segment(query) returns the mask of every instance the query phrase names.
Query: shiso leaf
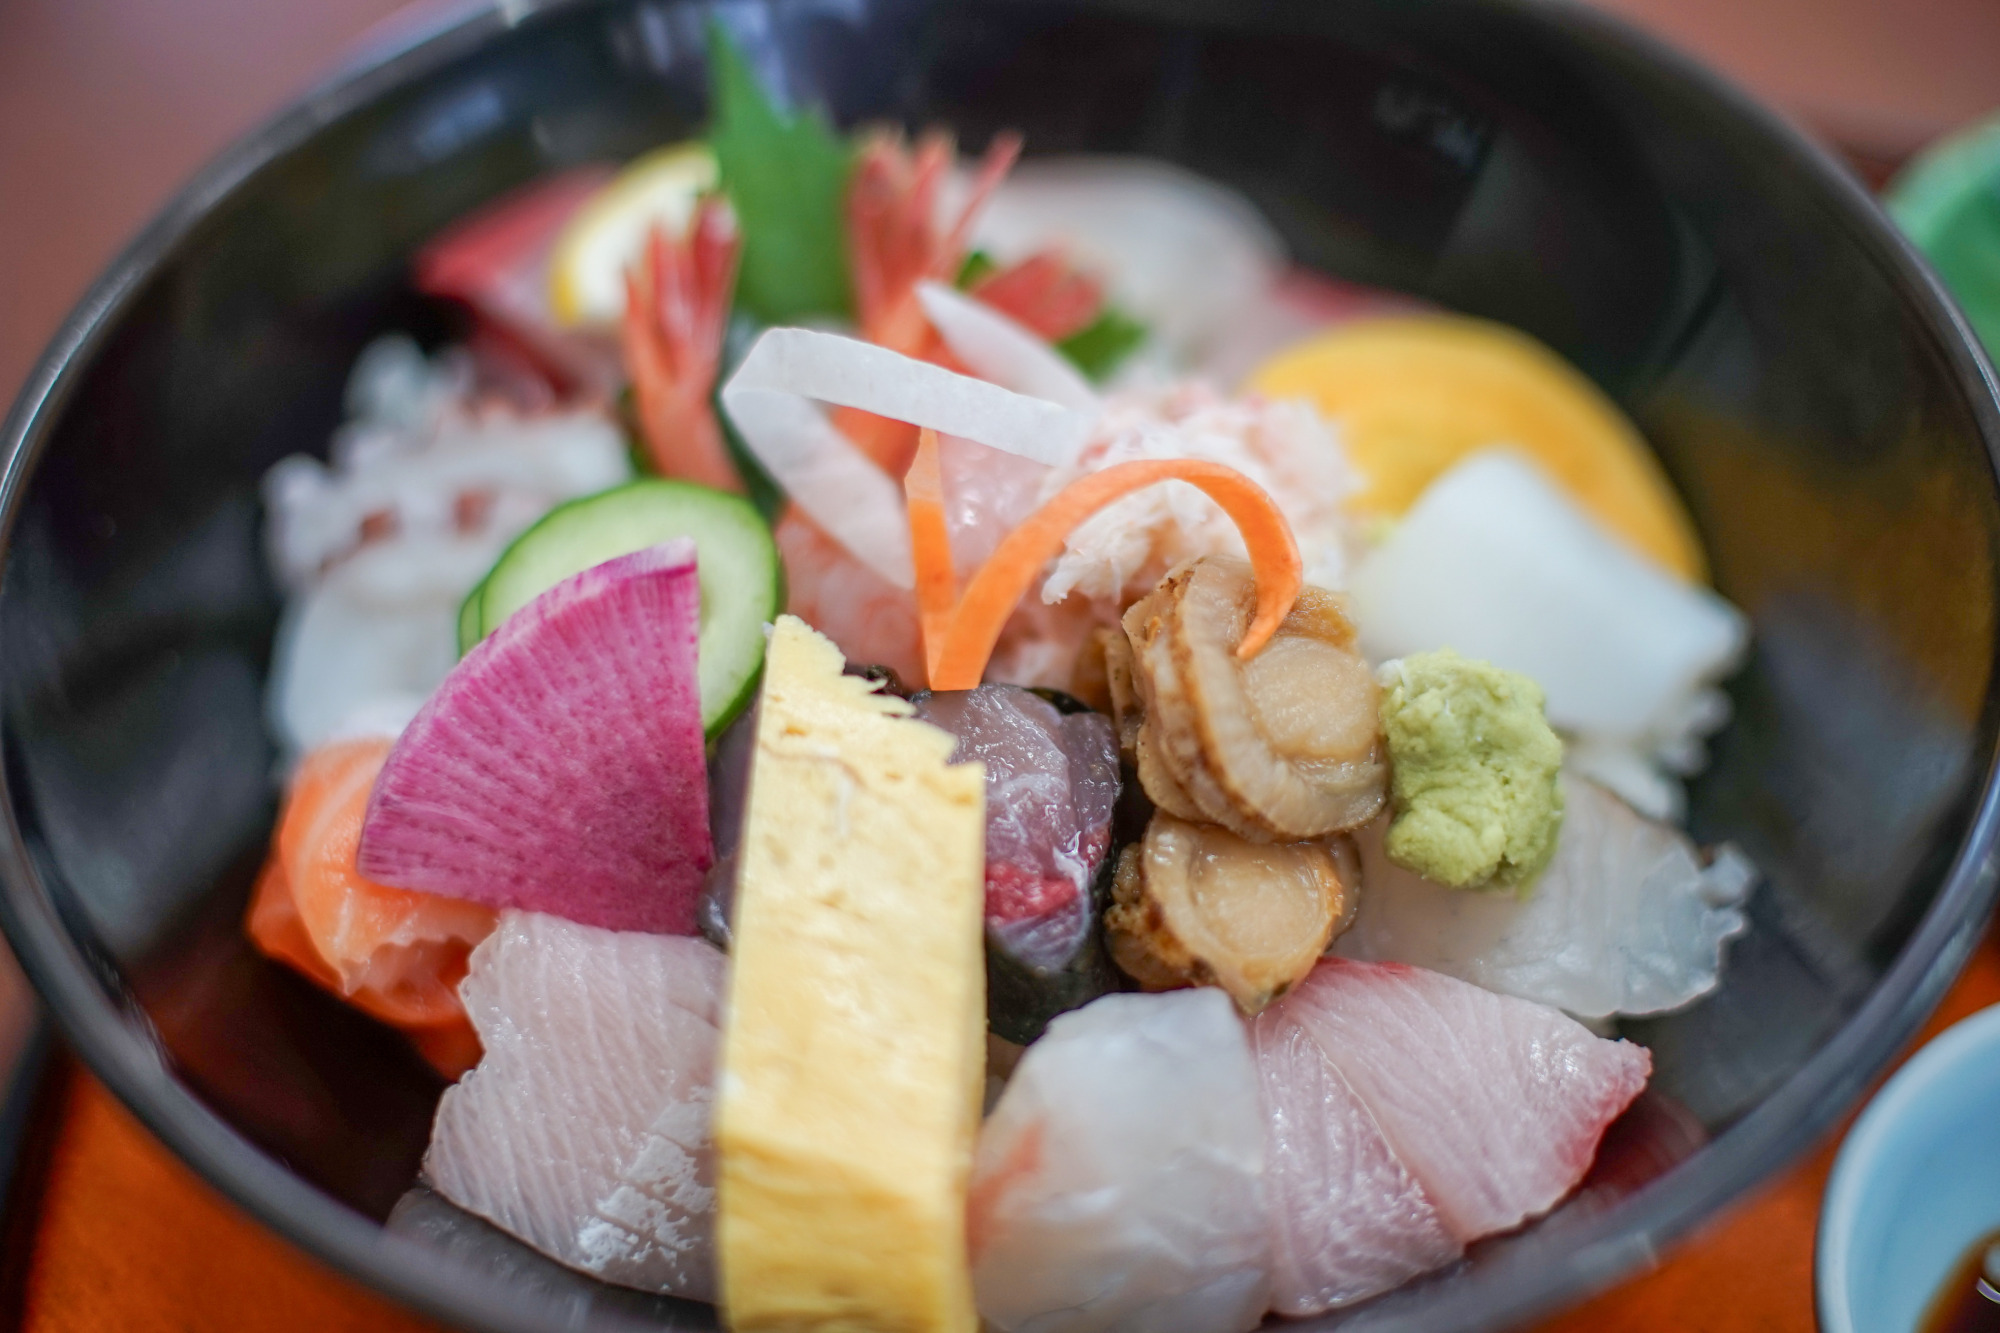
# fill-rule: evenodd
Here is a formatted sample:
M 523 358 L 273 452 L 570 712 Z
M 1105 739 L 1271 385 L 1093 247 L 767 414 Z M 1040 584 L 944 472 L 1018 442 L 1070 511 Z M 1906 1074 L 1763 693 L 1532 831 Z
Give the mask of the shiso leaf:
M 709 24 L 712 124 L 708 139 L 744 238 L 737 290 L 738 304 L 766 324 L 794 323 L 815 316 L 842 316 L 852 311 L 852 297 L 843 206 L 854 152 L 816 107 L 788 116 L 776 106 L 720 23 Z
M 1103 382 L 1148 336 L 1147 327 L 1118 308 L 1107 304 L 1090 325 L 1056 344 L 1056 348 L 1092 381 Z

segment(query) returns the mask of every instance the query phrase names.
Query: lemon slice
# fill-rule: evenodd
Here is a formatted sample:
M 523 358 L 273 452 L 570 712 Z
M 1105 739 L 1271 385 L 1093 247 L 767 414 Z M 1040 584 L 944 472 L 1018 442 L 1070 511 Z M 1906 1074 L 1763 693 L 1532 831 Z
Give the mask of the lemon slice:
M 1421 315 L 1360 321 L 1308 339 L 1276 355 L 1251 374 L 1247 386 L 1271 398 L 1304 398 L 1340 426 L 1349 457 L 1365 483 L 1353 507 L 1374 518 L 1400 516 L 1444 472 L 1473 451 L 1496 445 L 1511 445 L 1535 461 L 1607 530 L 1676 575 L 1693 582 L 1706 578 L 1705 556 L 1683 507 L 1638 431 L 1606 395 L 1559 355 L 1525 333 L 1496 323 L 1454 315 Z
M 717 187 L 717 163 L 705 144 L 691 142 L 657 150 L 636 159 L 576 212 L 555 241 L 550 264 L 550 305 L 556 321 L 568 326 L 613 323 L 625 310 L 625 271 L 637 261 L 650 227 L 659 221 L 671 234 L 685 232 L 698 196 Z

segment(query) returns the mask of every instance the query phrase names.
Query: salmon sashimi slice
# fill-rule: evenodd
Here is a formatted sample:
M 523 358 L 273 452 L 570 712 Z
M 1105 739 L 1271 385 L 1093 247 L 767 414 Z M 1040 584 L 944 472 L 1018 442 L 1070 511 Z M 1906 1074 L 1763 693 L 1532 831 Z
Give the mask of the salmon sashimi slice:
M 256 947 L 375 1017 L 401 1029 L 440 1071 L 454 1077 L 479 1060 L 479 1046 L 457 992 L 471 950 L 494 929 L 496 913 L 479 904 L 386 886 L 363 877 L 355 866 L 361 829 L 373 784 L 392 746 L 385 737 L 335 743 L 308 754 L 293 779 L 270 858 L 260 877 L 245 924 Z

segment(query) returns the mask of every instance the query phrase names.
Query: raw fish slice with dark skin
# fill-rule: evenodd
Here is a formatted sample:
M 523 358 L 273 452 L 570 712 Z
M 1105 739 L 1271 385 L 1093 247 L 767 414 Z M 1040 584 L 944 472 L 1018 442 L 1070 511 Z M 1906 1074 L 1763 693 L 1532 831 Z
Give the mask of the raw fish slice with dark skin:
M 466 656 L 402 734 L 376 783 L 363 828 L 358 863 L 362 873 L 387 885 L 556 915 L 609 929 L 690 935 L 712 848 L 696 667 L 700 600 L 693 541 L 684 537 L 606 562 L 560 583 L 524 607 Z
M 1301 1316 L 1360 1301 L 1457 1258 L 1462 1247 L 1447 1231 L 1436 1207 L 1390 1146 L 1377 1123 L 1338 1070 L 1296 1018 L 1282 1004 L 1250 1022 L 1251 1041 L 1260 1076 L 1266 1120 L 1266 1188 L 1271 1210 L 1272 1307 L 1281 1314 Z
M 461 992 L 486 1056 L 440 1103 L 423 1173 L 440 1194 L 563 1263 L 615 1284 L 713 1301 L 716 1292 L 713 1263 L 714 1159 L 710 1128 L 725 961 L 702 939 L 598 930 L 542 914 L 510 912 L 475 953 Z
M 1033 1040 L 1052 1015 L 1086 1002 L 1116 985 L 1099 932 L 1099 878 L 1110 851 L 1112 814 L 1119 790 L 1118 756 L 1109 718 L 1086 710 L 1066 713 L 1027 689 L 990 683 L 969 691 L 927 692 L 916 697 L 917 716 L 959 738 L 952 761 L 984 763 L 986 787 L 985 914 L 989 967 L 989 1019 L 996 1033 L 1017 1043 Z
M 1462 1242 L 1512 1228 L 1552 1207 L 1576 1185 L 1591 1165 L 1604 1130 L 1642 1090 L 1651 1071 L 1650 1053 L 1633 1043 L 1600 1039 L 1559 1011 L 1410 966 L 1327 959 L 1281 1003 L 1281 1011 L 1316 1041 L 1373 1116 L 1383 1135 L 1435 1205 L 1451 1235 Z

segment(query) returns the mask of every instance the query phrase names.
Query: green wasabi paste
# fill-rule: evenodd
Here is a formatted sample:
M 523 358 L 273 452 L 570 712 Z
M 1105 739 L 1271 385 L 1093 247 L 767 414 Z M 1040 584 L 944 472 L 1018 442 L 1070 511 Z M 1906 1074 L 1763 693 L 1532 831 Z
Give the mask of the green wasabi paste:
M 1552 858 L 1562 820 L 1563 801 L 1558 778 L 1564 747 L 1546 719 L 1542 689 L 1526 676 L 1446 650 L 1413 655 L 1383 666 L 1381 714 L 1392 767 L 1392 819 L 1385 846 L 1394 863 L 1448 887 L 1526 893 Z

